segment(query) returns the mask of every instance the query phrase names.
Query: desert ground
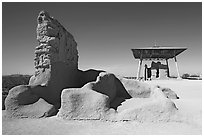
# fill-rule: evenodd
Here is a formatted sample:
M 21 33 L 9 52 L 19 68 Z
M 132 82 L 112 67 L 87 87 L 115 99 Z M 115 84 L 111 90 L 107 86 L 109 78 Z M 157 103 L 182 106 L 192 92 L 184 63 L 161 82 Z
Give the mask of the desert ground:
M 202 135 L 202 80 L 154 80 L 152 81 L 147 81 L 147 83 L 161 86 L 170 88 L 177 93 L 180 99 L 172 99 L 176 105 L 178 109 L 179 113 L 176 121 L 170 122 L 142 122 L 144 123 L 133 121 L 113 122 L 93 120 L 64 120 L 55 116 L 47 118 L 35 119 L 27 119 L 29 118 L 21 119 L 9 119 L 5 118 L 5 111 L 2 111 L 2 134 L 5 135 L 61 135 L 65 134 L 80 135 L 85 135 L 89 134 L 96 135 L 132 135 L 136 134 L 145 135 L 153 135 L 157 134 L 168 135 Z M 127 103 L 125 105 L 133 105 L 135 104 Z

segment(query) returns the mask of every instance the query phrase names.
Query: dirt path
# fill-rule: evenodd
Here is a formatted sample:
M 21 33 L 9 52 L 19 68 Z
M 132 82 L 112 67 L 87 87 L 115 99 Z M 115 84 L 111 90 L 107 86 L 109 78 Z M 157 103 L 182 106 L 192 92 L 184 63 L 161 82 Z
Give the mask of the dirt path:
M 38 119 L 23 119 L 9 120 L 3 119 L 2 124 L 3 124 L 2 133 L 4 135 L 42 135 L 44 134 L 49 135 L 60 135 L 67 134 L 78 135 L 83 134 L 83 135 L 87 134 L 102 135 L 118 135 L 116 134 L 123 135 L 144 134 L 148 135 L 149 134 L 173 134 L 171 135 L 178 134 L 188 135 L 193 134 L 201 134 L 202 129 L 199 126 L 191 125 L 184 123 L 171 122 L 165 123 L 149 123 L 127 122 L 113 122 L 91 121 L 69 121 L 63 120 L 55 116 L 55 117 L 50 118 Z

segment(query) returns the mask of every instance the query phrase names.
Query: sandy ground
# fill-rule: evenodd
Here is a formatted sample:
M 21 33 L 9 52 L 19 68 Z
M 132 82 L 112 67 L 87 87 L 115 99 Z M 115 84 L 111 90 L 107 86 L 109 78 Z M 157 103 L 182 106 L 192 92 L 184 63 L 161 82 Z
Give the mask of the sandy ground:
M 63 134 L 70 134 L 74 135 L 79 134 L 110 135 L 119 135 L 117 134 L 123 135 L 130 134 L 128 135 L 136 134 L 155 135 L 155 134 L 188 135 L 188 134 L 193 135 L 202 134 L 202 81 L 190 80 L 154 80 L 156 81 L 146 82 L 152 84 L 157 84 L 164 87 L 169 87 L 177 93 L 180 98 L 179 100 L 173 100 L 178 108 L 182 118 L 182 121 L 178 122 L 174 122 L 140 123 L 134 121 L 130 122 L 116 122 L 94 121 L 70 121 L 61 119 L 55 116 L 50 118 L 36 119 L 17 119 L 13 120 L 4 118 L 5 113 L 3 110 L 2 117 L 2 134 L 5 135 L 5 134 L 9 135 L 13 134 L 18 135 L 22 134 L 27 135 L 45 134 L 47 135 L 52 134 L 56 135 Z

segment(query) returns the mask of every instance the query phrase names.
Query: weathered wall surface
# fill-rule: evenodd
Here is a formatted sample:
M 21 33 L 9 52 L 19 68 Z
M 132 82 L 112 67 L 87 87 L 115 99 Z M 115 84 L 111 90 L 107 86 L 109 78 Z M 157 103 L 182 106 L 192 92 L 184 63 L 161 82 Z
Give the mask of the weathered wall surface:
M 37 19 L 38 24 L 37 27 L 37 39 L 39 43 L 40 44 L 36 47 L 35 54 L 35 62 L 34 62 L 36 70 L 36 73 L 41 70 L 46 69 L 51 69 L 53 63 L 58 62 L 62 62 L 69 66 L 69 68 L 76 69 L 78 68 L 78 57 L 77 44 L 72 35 L 55 19 L 51 17 L 50 17 L 48 13 L 44 11 L 41 11 Z
M 31 79 L 29 85 L 45 85 L 49 88 L 49 93 L 46 93 L 53 99 L 48 100 L 53 104 L 58 104 L 60 101 L 60 97 L 62 89 L 70 87 L 79 87 L 80 85 L 78 77 L 78 57 L 77 44 L 73 37 L 57 20 L 52 17 L 46 12 L 42 10 L 37 18 L 37 40 L 39 43 L 35 50 L 35 56 L 34 60 L 35 70 L 35 75 Z M 52 98 L 52 96 L 56 98 Z
M 35 78 L 37 79 L 32 78 L 32 80 L 30 84 L 37 84 L 35 85 L 41 84 L 46 85 L 50 79 L 51 77 L 55 77 L 55 73 L 59 71 L 64 71 L 59 69 L 63 67 L 64 64 L 68 69 L 70 70 L 66 72 L 75 71 L 78 69 L 78 57 L 77 44 L 73 37 L 57 20 L 52 17 L 50 17 L 48 13 L 44 11 L 42 11 L 37 18 L 37 40 L 39 44 L 36 46 L 35 51 L 34 65 L 35 67 Z

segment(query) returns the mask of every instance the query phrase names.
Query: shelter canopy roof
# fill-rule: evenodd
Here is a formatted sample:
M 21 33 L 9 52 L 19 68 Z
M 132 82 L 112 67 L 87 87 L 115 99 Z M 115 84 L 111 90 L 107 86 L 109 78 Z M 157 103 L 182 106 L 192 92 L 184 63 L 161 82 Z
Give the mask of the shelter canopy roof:
M 137 59 L 168 59 L 176 57 L 178 55 L 187 49 L 186 47 L 163 47 L 155 46 L 153 47 L 146 47 L 131 49 L 136 60 Z

